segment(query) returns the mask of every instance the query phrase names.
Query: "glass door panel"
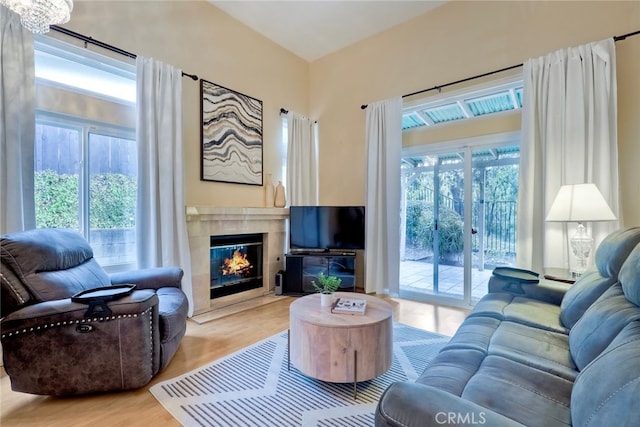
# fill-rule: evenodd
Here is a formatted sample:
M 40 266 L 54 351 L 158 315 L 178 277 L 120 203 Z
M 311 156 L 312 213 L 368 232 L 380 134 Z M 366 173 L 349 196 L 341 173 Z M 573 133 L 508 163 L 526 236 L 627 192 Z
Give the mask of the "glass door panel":
M 472 304 L 486 294 L 493 268 L 497 266 L 513 266 L 515 262 L 516 207 L 518 186 L 519 146 L 475 148 L 466 147 L 454 152 L 403 157 L 402 162 L 402 195 L 401 214 L 400 295 L 409 298 L 429 300 L 457 305 Z
M 464 298 L 464 271 L 463 267 L 464 231 L 464 152 L 430 155 L 407 159 L 403 167 L 403 220 L 401 250 L 401 275 L 400 290 L 412 293 L 420 293 L 458 299 Z
M 514 266 L 516 250 L 516 209 L 518 192 L 519 154 L 519 148 L 516 146 L 497 149 L 475 149 L 472 153 L 473 198 L 472 229 L 472 250 L 471 299 L 474 303 L 487 293 L 489 280 L 493 269 L 498 266 Z

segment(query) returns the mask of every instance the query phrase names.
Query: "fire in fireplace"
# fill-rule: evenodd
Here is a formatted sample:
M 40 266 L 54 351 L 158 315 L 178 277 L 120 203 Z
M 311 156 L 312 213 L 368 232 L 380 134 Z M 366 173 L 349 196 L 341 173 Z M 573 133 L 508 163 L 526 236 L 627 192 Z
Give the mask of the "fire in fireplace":
M 210 257 L 211 299 L 262 287 L 262 256 L 263 234 L 242 234 L 238 235 L 210 236 Z

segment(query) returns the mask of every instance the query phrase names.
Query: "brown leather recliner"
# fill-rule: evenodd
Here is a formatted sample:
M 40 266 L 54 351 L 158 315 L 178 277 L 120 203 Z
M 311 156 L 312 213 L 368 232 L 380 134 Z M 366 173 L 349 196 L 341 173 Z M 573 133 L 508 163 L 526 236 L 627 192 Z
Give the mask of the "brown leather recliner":
M 92 248 L 78 232 L 61 229 L 39 229 L 3 235 L 0 240 L 0 269 L 1 301 L 0 326 L 4 366 L 14 391 L 46 395 L 71 395 L 139 388 L 148 383 L 154 375 L 166 366 L 174 355 L 185 333 L 188 308 L 187 298 L 180 288 L 183 271 L 178 267 L 146 269 L 109 275 L 94 260 Z M 71 297 L 80 292 L 105 286 L 120 285 L 125 283 L 137 285 L 132 293 L 89 310 L 88 304 L 71 301 Z

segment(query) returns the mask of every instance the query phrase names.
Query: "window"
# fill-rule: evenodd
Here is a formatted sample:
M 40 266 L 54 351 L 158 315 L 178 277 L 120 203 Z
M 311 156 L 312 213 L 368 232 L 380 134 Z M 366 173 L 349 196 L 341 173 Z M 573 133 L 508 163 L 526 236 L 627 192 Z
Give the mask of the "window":
M 441 124 L 476 118 L 477 117 L 517 111 L 522 108 L 523 83 L 520 77 L 516 79 L 506 79 L 500 82 L 495 82 L 486 87 L 454 94 L 448 94 L 441 97 L 434 97 L 427 101 L 419 101 L 406 104 L 403 108 L 402 122 L 403 130 L 423 129 Z
M 137 148 L 135 133 L 135 67 L 47 37 L 37 37 L 35 47 L 37 106 L 36 112 L 35 171 L 36 226 L 71 228 L 80 231 L 91 245 L 96 259 L 102 266 L 111 271 L 134 268 L 136 261 L 135 225 L 137 188 Z

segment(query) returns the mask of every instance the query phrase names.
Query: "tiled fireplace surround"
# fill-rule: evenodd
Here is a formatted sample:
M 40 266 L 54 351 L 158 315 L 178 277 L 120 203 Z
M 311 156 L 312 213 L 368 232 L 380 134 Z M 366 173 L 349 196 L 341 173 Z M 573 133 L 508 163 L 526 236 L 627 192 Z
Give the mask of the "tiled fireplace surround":
M 265 295 L 274 290 L 276 272 L 284 268 L 284 256 L 286 248 L 286 223 L 289 213 L 287 208 L 238 208 L 193 206 L 186 209 L 188 234 L 191 257 L 191 265 L 194 308 L 194 316 L 233 304 L 245 301 Z M 210 300 L 210 263 L 209 259 L 210 237 L 221 235 L 250 234 L 259 233 L 263 234 L 263 288 L 254 289 L 236 294 Z

